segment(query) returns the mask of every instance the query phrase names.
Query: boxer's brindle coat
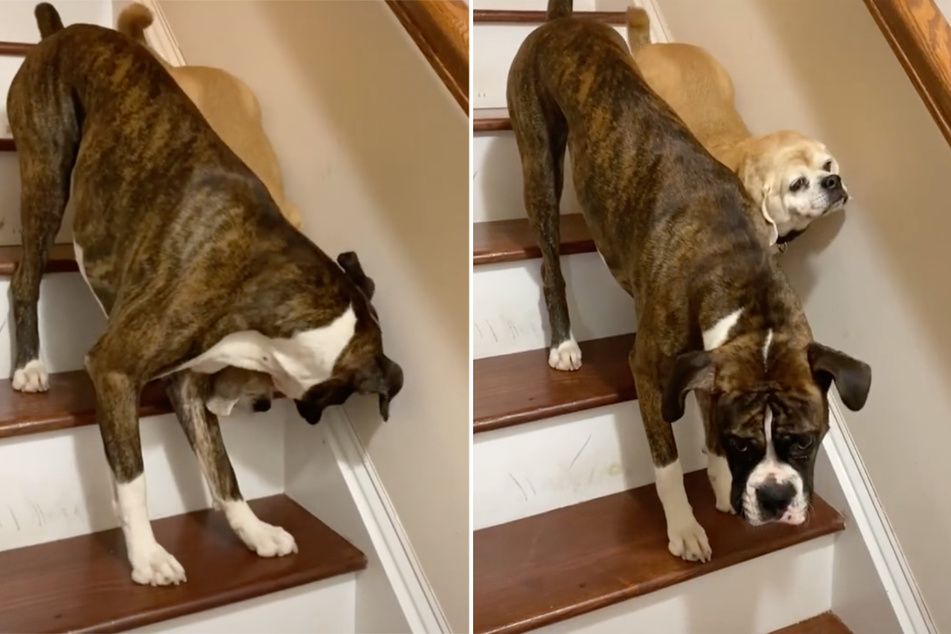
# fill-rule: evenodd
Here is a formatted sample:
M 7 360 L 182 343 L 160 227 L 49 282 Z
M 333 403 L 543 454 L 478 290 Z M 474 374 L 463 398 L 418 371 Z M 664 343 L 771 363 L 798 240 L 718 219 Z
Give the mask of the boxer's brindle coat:
M 799 302 L 767 248 L 768 228 L 735 175 L 710 156 L 670 109 L 649 90 L 636 71 L 624 40 L 610 26 L 571 17 L 571 0 L 549 0 L 549 21 L 527 37 L 513 60 L 508 80 L 508 107 L 522 162 L 526 210 L 541 249 L 544 293 L 552 330 L 550 364 L 561 371 L 580 368 L 581 352 L 572 335 L 559 256 L 559 210 L 566 145 L 570 150 L 573 178 L 584 215 L 598 249 L 618 283 L 634 297 L 638 320 L 636 341 L 630 361 L 668 527 L 670 552 L 687 560 L 708 561 L 712 549 L 687 500 L 671 423 L 682 417 L 686 393 L 696 389 L 707 432 L 708 471 L 720 511 L 741 513 L 753 523 L 775 520 L 794 524 L 805 521 L 817 448 L 828 427 L 827 389 L 834 380 L 846 406 L 856 411 L 864 405 L 871 384 L 868 365 L 815 342 Z
M 353 254 L 342 254 L 339 266 L 282 218 L 264 186 L 208 126 L 201 114 L 149 51 L 113 30 L 89 25 L 63 26 L 53 6 L 42 4 L 35 10 L 43 41 L 27 55 L 9 90 L 7 110 L 18 149 L 22 183 L 22 224 L 24 257 L 11 282 L 16 339 L 14 388 L 27 391 L 48 390 L 47 372 L 38 358 L 37 305 L 42 271 L 68 201 L 75 207 L 74 236 L 78 266 L 109 319 L 106 332 L 85 357 L 96 394 L 98 421 L 115 484 L 115 501 L 136 583 L 175 584 L 186 578 L 180 564 L 156 542 L 148 518 L 137 409 L 141 389 L 150 380 L 164 376 L 169 399 L 197 455 L 215 501 L 241 539 L 261 556 L 284 555 L 297 549 L 292 535 L 259 520 L 242 499 L 215 417 L 203 405 L 211 392 L 212 374 L 229 365 L 269 373 L 276 387 L 297 402 L 299 412 L 309 423 L 317 423 L 325 406 L 342 403 L 352 392 L 378 393 L 382 418 L 402 384 L 402 369 L 383 354 L 380 326 L 368 296 L 373 287 Z

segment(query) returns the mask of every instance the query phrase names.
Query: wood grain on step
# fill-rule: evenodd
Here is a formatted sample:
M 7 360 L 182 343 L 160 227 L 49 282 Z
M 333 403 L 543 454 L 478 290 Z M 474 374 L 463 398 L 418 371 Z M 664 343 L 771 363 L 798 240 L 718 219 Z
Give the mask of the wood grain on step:
M 75 259 L 74 248 L 72 244 L 55 244 L 52 248 L 44 271 L 48 273 L 71 272 L 77 272 L 78 268 Z M 0 275 L 9 276 L 13 274 L 22 258 L 22 246 L 0 246 Z
M 866 5 L 947 141 L 951 145 L 951 27 L 935 0 L 865 0 Z
M 634 344 L 634 334 L 624 334 L 580 343 L 582 354 L 582 366 L 578 371 L 567 372 L 551 369 L 548 364 L 548 348 L 475 360 L 473 366 L 473 432 L 477 433 L 635 399 L 636 395 L 633 378 L 628 363 L 628 355 Z
M 246 548 L 228 527 L 221 513 L 206 510 L 154 521 L 152 525 L 158 540 L 186 569 L 187 582 L 179 586 L 151 587 L 132 583 L 122 536 L 116 529 L 0 553 L 0 632 L 118 632 L 226 605 L 365 568 L 367 559 L 361 552 L 289 498 L 279 495 L 249 502 L 263 521 L 283 527 L 296 537 L 299 553 L 279 558 L 260 558 Z
M 543 24 L 546 20 L 546 12 L 542 10 L 485 10 L 473 9 L 473 24 Z M 614 25 L 626 25 L 626 13 L 622 11 L 574 11 L 572 16 Z
M 32 43 L 12 42 L 0 41 L 0 56 L 9 56 L 20 57 L 24 56 L 32 50 L 36 46 Z
M 809 521 L 800 527 L 773 524 L 754 528 L 737 517 L 717 511 L 705 470 L 686 475 L 686 488 L 698 521 L 704 526 L 713 550 L 713 559 L 707 564 L 688 563 L 670 555 L 663 512 L 653 484 L 475 532 L 473 539 L 473 595 L 475 633 L 512 634 L 526 631 L 636 597 L 843 529 L 843 517 L 816 496 Z
M 830 612 L 827 612 L 806 620 L 791 626 L 774 631 L 772 634 L 852 634 L 848 627 L 834 614 Z
M 68 372 L 51 374 L 49 378 L 50 388 L 48 392 L 27 394 L 14 391 L 10 379 L 0 381 L 0 438 L 44 432 L 96 424 L 96 401 L 93 387 L 86 370 Z M 154 382 L 147 385 L 140 400 L 139 416 L 143 417 L 169 413 L 173 410 L 160 384 Z
M 527 219 L 515 219 L 473 223 L 473 265 L 479 265 L 515 261 L 542 257 Z M 582 214 L 562 214 L 560 218 L 560 253 L 564 255 L 595 252 L 595 247 Z
M 475 109 L 473 112 L 473 119 L 472 123 L 474 132 L 487 132 L 506 131 L 511 130 L 511 123 L 508 114 L 507 109 Z

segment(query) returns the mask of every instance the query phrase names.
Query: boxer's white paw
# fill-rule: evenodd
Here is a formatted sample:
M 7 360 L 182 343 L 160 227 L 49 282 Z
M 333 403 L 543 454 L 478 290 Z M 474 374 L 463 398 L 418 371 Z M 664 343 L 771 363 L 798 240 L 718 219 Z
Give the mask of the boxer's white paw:
M 669 544 L 668 549 L 673 555 L 692 562 L 706 562 L 711 559 L 712 553 L 707 536 L 704 530 L 692 516 L 689 522 L 676 527 L 672 526 L 668 527 Z
M 259 520 L 255 526 L 246 527 L 237 534 L 248 547 L 262 557 L 269 557 L 282 556 L 297 552 L 298 550 L 294 537 L 282 528 L 265 523 Z
M 48 373 L 43 362 L 37 359 L 28 362 L 24 367 L 15 370 L 12 381 L 12 386 L 14 390 L 24 392 L 43 392 L 48 391 L 49 387 Z
M 549 362 L 550 367 L 563 371 L 574 371 L 579 369 L 582 364 L 582 356 L 580 348 L 573 337 L 550 349 Z
M 132 573 L 132 578 L 134 582 L 144 585 L 158 586 L 175 585 L 187 581 L 184 569 L 178 561 L 159 544 L 156 542 L 141 549 L 134 555 L 130 557 L 130 562 L 133 568 Z
M 261 521 L 243 500 L 223 501 L 221 505 L 229 524 L 242 541 L 253 551 L 263 557 L 283 556 L 288 554 L 297 552 L 297 545 L 292 535 L 280 527 L 274 526 Z
M 736 514 L 731 502 L 732 478 L 732 473 L 730 472 L 728 463 L 725 457 L 708 453 L 708 464 L 707 471 L 710 482 L 715 495 L 716 505 L 717 510 L 730 514 Z

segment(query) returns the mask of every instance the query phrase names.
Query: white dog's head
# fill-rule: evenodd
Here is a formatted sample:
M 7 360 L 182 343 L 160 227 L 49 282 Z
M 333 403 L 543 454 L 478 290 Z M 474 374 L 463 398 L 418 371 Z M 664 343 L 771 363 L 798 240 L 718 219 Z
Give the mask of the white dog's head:
M 823 144 L 816 140 L 792 131 L 780 131 L 746 141 L 744 156 L 738 167 L 738 175 L 759 208 L 776 226 L 780 242 L 793 238 L 805 229 L 812 221 L 844 206 L 849 198 L 848 191 L 839 174 L 839 164 Z

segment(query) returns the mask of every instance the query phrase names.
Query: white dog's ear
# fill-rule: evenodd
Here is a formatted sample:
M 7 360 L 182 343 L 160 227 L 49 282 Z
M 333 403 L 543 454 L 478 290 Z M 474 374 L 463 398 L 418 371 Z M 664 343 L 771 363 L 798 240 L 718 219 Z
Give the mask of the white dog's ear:
M 769 246 L 773 245 L 778 241 L 779 231 L 775 221 L 769 212 L 768 205 L 768 199 L 771 193 L 771 189 L 764 177 L 765 170 L 756 158 L 748 156 L 740 162 L 737 174 L 748 193 L 756 204 L 770 228 Z

